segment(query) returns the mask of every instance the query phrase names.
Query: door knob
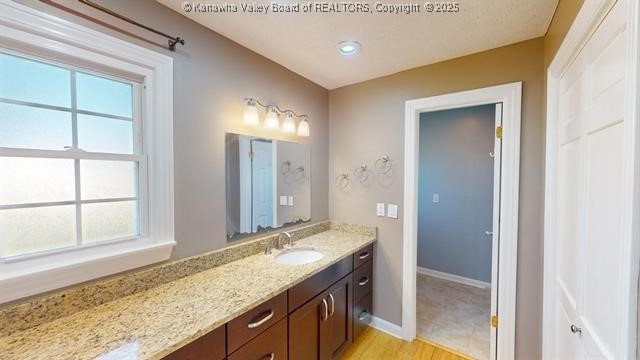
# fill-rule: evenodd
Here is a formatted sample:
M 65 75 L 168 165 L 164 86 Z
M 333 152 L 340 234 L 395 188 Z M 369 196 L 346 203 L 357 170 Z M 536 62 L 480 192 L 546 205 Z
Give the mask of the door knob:
M 486 234 L 484 235 L 491 236 L 493 235 L 493 231 L 485 231 L 484 233 Z
M 581 333 L 579 334 L 581 334 L 582 329 L 576 326 L 577 325 L 572 324 L 570 327 L 570 331 L 575 334 Z

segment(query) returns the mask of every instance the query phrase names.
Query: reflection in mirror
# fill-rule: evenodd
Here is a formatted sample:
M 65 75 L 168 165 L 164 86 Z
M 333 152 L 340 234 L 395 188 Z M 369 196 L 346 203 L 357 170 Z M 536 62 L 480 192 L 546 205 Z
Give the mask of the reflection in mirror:
M 225 141 L 226 149 L 226 201 L 227 237 L 229 241 L 240 239 L 252 234 L 309 221 L 311 209 L 310 166 L 310 152 L 309 145 L 237 134 L 227 133 Z

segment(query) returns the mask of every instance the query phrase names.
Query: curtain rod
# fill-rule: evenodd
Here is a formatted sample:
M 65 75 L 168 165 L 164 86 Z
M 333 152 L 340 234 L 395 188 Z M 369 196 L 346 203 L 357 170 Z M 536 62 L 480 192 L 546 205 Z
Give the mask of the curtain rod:
M 174 37 L 124 16 L 98 4 L 94 3 L 90 0 L 77 0 L 81 3 L 131 24 L 168 39 L 168 49 L 171 51 L 176 51 L 176 44 L 185 45 L 185 40 L 178 36 Z M 133 36 L 137 38 L 162 47 L 162 45 L 148 40 L 130 32 L 96 18 L 87 15 L 61 5 L 52 0 L 40 0 L 40 1 L 74 14 L 85 18 L 93 22 L 103 25 L 120 32 Z

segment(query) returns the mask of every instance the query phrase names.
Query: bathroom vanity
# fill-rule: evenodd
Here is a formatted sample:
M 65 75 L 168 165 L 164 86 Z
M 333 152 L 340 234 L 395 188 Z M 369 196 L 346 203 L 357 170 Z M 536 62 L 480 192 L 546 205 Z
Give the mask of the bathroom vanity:
M 265 255 L 266 244 L 274 244 L 277 236 L 270 235 L 219 250 L 76 288 L 67 289 L 8 308 L 0 309 L 0 321 L 4 324 L 0 338 L 0 357 L 14 359 L 148 359 L 336 359 L 354 340 L 371 319 L 371 312 L 375 228 L 337 223 L 327 221 L 292 230 L 294 245 Z M 282 255 L 297 251 L 311 251 L 322 253 L 322 257 L 307 263 L 297 264 L 281 263 Z
M 188 344 L 164 358 L 178 360 L 191 359 L 288 359 L 336 359 L 342 354 L 370 321 L 372 297 L 372 268 L 373 244 L 355 252 L 300 283 L 281 293 Z

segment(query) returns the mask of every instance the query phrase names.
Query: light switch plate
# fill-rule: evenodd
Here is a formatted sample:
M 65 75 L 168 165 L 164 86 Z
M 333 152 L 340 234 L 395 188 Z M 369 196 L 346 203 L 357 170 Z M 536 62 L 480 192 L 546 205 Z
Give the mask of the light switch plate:
M 439 194 L 435 193 L 434 193 L 432 197 L 432 202 L 435 203 L 439 203 Z
M 287 206 L 288 202 L 287 196 L 280 196 L 279 205 L 282 206 Z
M 377 203 L 377 216 L 385 217 L 385 204 L 383 203 Z
M 288 196 L 288 206 L 293 206 L 294 204 L 294 200 L 293 196 Z
M 397 219 L 398 217 L 398 205 L 394 204 L 388 204 L 387 209 L 387 217 Z

